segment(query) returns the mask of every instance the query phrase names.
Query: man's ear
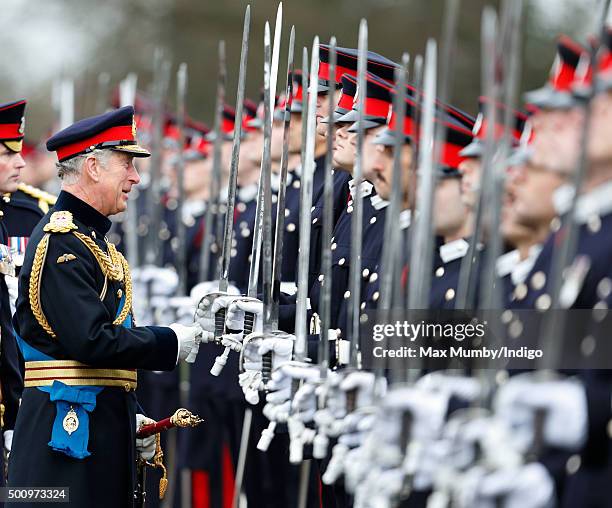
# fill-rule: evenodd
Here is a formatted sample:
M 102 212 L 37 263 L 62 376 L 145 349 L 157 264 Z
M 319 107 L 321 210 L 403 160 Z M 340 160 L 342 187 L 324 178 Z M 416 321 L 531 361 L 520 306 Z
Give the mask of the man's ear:
M 83 172 L 87 175 L 88 178 L 94 182 L 99 182 L 101 174 L 101 166 L 98 160 L 94 156 L 90 156 L 85 159 L 84 168 Z

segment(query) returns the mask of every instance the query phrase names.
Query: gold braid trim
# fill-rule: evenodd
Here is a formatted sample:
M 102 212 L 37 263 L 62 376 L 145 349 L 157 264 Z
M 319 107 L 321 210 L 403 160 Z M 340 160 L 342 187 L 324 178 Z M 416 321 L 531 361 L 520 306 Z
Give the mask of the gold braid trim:
M 124 256 L 118 253 L 122 265 L 124 277 L 125 291 L 125 299 L 124 304 L 120 313 L 113 322 L 114 325 L 121 325 L 126 320 L 127 316 L 131 313 L 132 307 L 132 284 L 130 272 L 128 263 Z M 114 245 L 109 243 L 109 247 L 112 245 L 114 249 Z
M 94 256 L 98 262 L 103 272 L 109 279 L 121 282 L 124 278 L 124 272 L 123 268 L 122 257 L 113 244 L 108 243 L 108 254 L 101 249 L 91 237 L 77 231 L 71 231 L 75 236 L 81 240 Z
M 31 308 L 35 318 L 40 325 L 51 337 L 56 338 L 56 335 L 49 324 L 43 312 L 40 301 L 40 286 L 42 273 L 47 253 L 50 233 L 46 233 L 37 246 L 33 262 L 29 284 L 29 296 Z

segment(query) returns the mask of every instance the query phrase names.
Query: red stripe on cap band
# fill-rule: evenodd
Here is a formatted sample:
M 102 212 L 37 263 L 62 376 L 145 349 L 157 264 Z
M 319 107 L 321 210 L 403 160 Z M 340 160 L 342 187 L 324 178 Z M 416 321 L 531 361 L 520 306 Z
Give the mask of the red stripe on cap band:
M 20 133 L 19 131 L 21 124 L 2 124 L 0 127 L 0 139 L 8 139 L 23 138 L 24 136 L 23 132 Z
M 575 72 L 576 69 L 570 65 L 563 62 L 561 62 L 555 73 L 551 79 L 551 84 L 554 89 L 558 91 L 562 92 L 570 90 L 572 84 L 574 80 Z
M 366 97 L 365 106 L 365 115 L 370 116 L 386 118 L 388 115 L 389 108 L 391 105 L 391 103 L 381 99 L 371 98 Z
M 345 110 L 349 110 L 352 109 L 353 103 L 353 96 L 350 95 L 344 92 L 341 92 L 340 98 L 337 107 Z
M 67 145 L 61 147 L 56 150 L 58 157 L 60 161 L 69 157 L 83 152 L 91 146 L 95 146 L 101 143 L 110 142 L 114 142 L 118 143 L 123 142 L 134 142 L 133 129 L 131 125 L 127 126 L 118 126 L 110 128 L 89 138 Z

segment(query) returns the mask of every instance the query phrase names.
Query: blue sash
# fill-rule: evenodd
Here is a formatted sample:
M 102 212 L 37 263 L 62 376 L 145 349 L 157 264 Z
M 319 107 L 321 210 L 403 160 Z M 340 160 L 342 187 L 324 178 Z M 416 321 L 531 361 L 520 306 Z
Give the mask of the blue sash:
M 96 408 L 96 397 L 105 388 L 94 386 L 69 386 L 56 379 L 51 386 L 36 387 L 41 391 L 49 394 L 50 401 L 56 404 L 56 416 L 53 424 L 51 438 L 48 444 L 52 449 L 76 459 L 83 459 L 92 454 L 87 449 L 89 437 L 89 414 Z M 26 342 L 15 332 L 16 339 L 25 361 L 54 361 L 52 357 L 41 352 Z M 78 422 L 76 429 L 69 433 L 64 427 L 64 421 L 71 412 L 70 418 Z M 122 326 L 130 328 L 133 322 L 129 314 Z M 125 303 L 125 294 L 121 299 L 117 315 L 119 315 Z

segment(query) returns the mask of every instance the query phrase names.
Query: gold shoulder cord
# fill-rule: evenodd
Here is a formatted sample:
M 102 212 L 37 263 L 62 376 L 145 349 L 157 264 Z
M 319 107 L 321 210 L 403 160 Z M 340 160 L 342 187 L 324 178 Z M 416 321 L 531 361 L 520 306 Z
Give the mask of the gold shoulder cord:
M 42 310 L 40 299 L 40 285 L 43 268 L 47 253 L 50 233 L 46 233 L 38 244 L 36 249 L 30 276 L 29 289 L 29 298 L 32 311 L 37 321 L 40 325 L 51 337 L 56 338 L 56 335 L 49 324 Z
M 64 233 L 70 231 L 89 249 L 96 259 L 105 277 L 118 282 L 124 281 L 125 287 L 125 301 L 120 313 L 113 322 L 114 325 L 122 325 L 131 312 L 132 308 L 132 284 L 129 266 L 124 256 L 118 252 L 114 244 L 107 242 L 108 253 L 104 252 L 91 237 L 74 230 L 71 222 L 67 227 L 63 223 L 61 229 L 57 227 L 57 220 L 55 224 L 52 216 L 50 227 L 45 227 L 45 231 L 58 232 Z M 37 321 L 46 332 L 54 338 L 56 337 L 43 312 L 40 300 L 40 288 L 43 268 L 48 248 L 49 238 L 49 233 L 46 233 L 36 248 L 29 285 L 29 295 L 32 311 Z

